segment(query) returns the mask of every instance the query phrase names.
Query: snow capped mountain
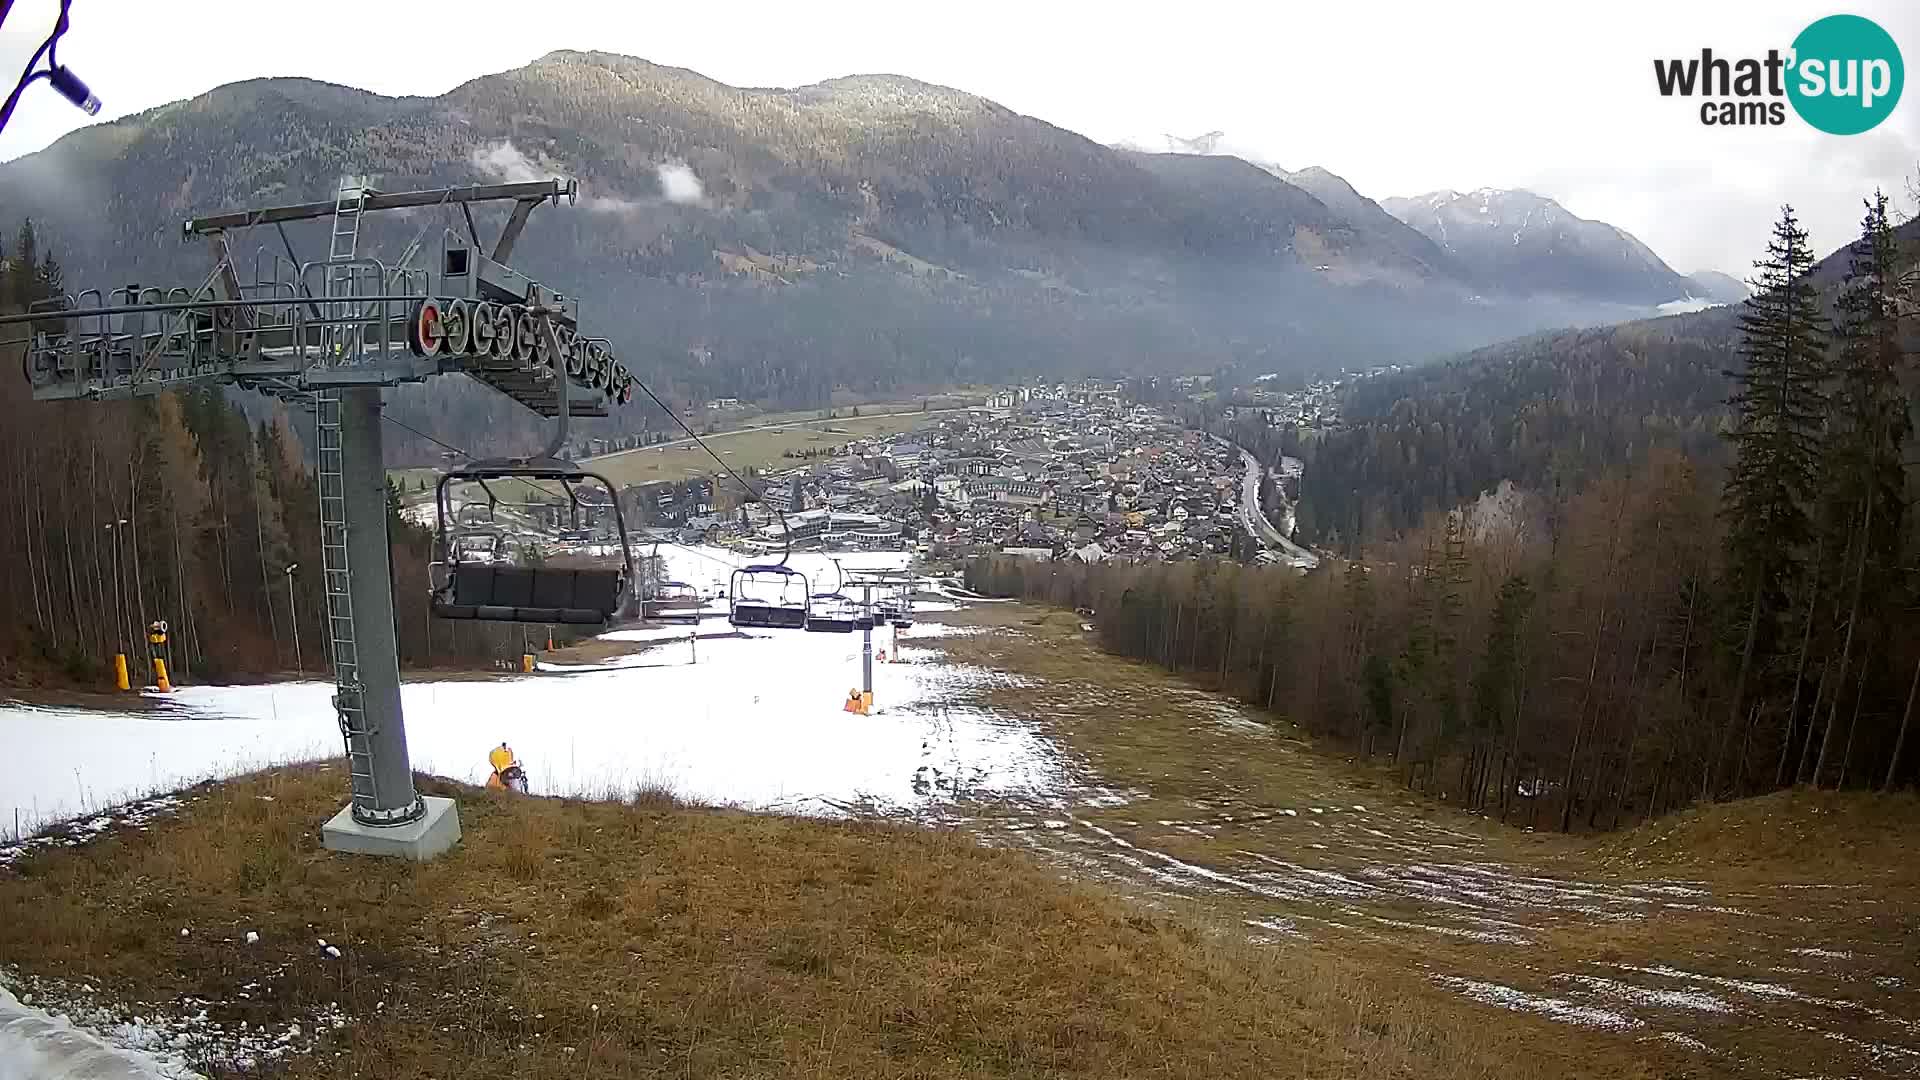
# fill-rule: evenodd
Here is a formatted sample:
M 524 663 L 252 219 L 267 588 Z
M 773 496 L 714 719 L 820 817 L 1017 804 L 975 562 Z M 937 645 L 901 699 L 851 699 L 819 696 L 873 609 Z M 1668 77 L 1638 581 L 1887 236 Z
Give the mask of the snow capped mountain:
M 1724 304 L 1742 299 L 1720 275 L 1695 281 L 1676 272 L 1642 242 L 1617 226 L 1578 217 L 1550 198 L 1522 190 L 1483 188 L 1466 193 L 1450 190 L 1376 201 L 1321 165 L 1289 171 L 1259 151 L 1217 130 L 1189 136 L 1169 134 L 1120 141 L 1115 147 L 1141 155 L 1237 157 L 1314 198 L 1369 251 L 1386 253 L 1402 268 L 1417 266 L 1419 277 L 1495 298 L 1547 297 L 1647 309 L 1690 300 Z
M 1481 288 L 1506 292 L 1566 294 L 1633 304 L 1659 304 L 1693 295 L 1696 289 L 1637 238 L 1615 226 L 1578 217 L 1553 200 L 1527 191 L 1484 188 L 1472 192 L 1440 191 L 1407 198 L 1388 198 L 1381 203 L 1385 210 L 1428 237 L 1455 259 Z

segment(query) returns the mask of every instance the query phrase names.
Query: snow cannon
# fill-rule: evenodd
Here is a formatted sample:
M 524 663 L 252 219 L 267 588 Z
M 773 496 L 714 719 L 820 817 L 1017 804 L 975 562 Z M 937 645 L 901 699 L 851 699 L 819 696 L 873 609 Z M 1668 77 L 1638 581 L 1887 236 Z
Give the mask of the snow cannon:
M 507 744 L 503 742 L 489 753 L 488 757 L 492 770 L 486 784 L 488 788 L 514 791 L 525 794 L 528 790 L 527 779 L 523 768 Z

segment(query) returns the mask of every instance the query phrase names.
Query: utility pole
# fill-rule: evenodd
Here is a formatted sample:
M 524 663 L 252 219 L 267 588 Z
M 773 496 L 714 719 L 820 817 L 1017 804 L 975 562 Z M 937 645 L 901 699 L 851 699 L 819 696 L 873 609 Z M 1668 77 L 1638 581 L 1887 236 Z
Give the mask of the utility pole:
M 129 612 L 129 628 L 134 638 L 147 646 L 146 653 L 147 667 L 151 669 L 155 653 L 150 638 L 139 633 L 139 627 L 146 619 L 143 578 L 140 561 L 137 494 L 134 465 L 129 461 L 129 513 L 131 517 L 131 535 L 129 539 L 129 549 L 131 580 L 130 596 L 134 603 Z
M 298 567 L 298 563 L 290 563 L 284 569 L 289 599 L 289 609 L 293 648 L 295 653 L 297 673 L 304 675 L 304 669 L 298 630 L 298 622 L 293 580 L 293 576 Z
M 872 679 L 872 631 L 873 623 L 871 601 L 871 585 L 863 585 L 863 608 L 867 615 L 863 629 L 862 670 L 863 701 L 871 708 L 873 684 Z
M 127 612 L 120 554 L 120 526 L 127 525 L 128 519 L 120 518 L 103 526 L 108 532 L 112 550 L 114 587 L 115 635 L 117 650 L 123 654 L 131 650 L 127 640 Z

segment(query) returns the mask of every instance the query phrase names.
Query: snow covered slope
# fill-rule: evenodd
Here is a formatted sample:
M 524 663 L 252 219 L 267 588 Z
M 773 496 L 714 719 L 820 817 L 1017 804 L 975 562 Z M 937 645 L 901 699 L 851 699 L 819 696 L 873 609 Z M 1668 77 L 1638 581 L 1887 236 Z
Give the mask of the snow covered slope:
M 1559 294 L 1649 306 L 1680 299 L 1690 294 L 1690 283 L 1639 240 L 1616 226 L 1578 217 L 1553 200 L 1527 191 L 1484 188 L 1468 193 L 1441 191 L 1409 198 L 1382 199 L 1380 206 L 1434 241 L 1484 289 L 1519 294 Z
M 511 678 L 410 683 L 402 688 L 413 766 L 419 770 L 480 784 L 487 777 L 487 749 L 506 740 L 523 760 L 536 794 L 630 795 L 638 785 L 662 786 L 693 802 L 828 815 L 854 803 L 906 809 L 944 797 L 942 782 L 979 792 L 1043 795 L 1061 783 L 1063 764 L 1049 743 L 1027 726 L 958 702 L 962 690 L 1009 681 L 1002 673 L 939 662 L 910 643 L 921 626 L 900 633 L 909 662 L 874 665 L 875 715 L 861 717 L 841 710 L 849 688 L 860 685 L 860 635 L 778 631 L 733 632 L 723 619 L 706 618 L 697 651 L 677 641 L 602 665 Z M 328 682 L 182 688 L 142 712 L 0 705 L 0 743 L 10 748 L 6 783 L 0 789 L 0 821 L 25 830 L 210 777 L 341 753 Z M 674 575 L 703 587 L 725 579 L 733 558 L 723 551 L 662 548 Z M 829 559 L 795 556 L 821 590 L 836 581 Z M 900 565 L 905 556 L 880 554 L 842 560 L 866 566 Z M 894 652 L 893 630 L 875 632 L 875 648 Z M 662 636 L 685 637 L 686 628 L 671 628 Z
M 23 1003 L 6 990 L 0 988 L 0 1080 L 181 1080 L 198 1075 L 141 1053 L 113 1047 L 87 1031 Z

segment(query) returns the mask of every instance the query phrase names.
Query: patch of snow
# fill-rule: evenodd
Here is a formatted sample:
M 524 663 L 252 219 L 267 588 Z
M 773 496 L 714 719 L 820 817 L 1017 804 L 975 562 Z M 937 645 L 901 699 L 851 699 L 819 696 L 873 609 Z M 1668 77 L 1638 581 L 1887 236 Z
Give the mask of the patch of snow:
M 43 1080 L 188 1080 L 199 1077 L 188 1062 L 214 1062 L 222 1071 L 253 1075 L 287 1055 L 312 1052 L 315 1032 L 343 1029 L 348 1019 L 335 1002 L 311 1011 L 305 1027 L 297 1020 L 280 1029 L 241 1022 L 230 1028 L 208 1018 L 205 1000 L 188 997 L 165 1007 L 101 1003 L 91 985 L 74 986 L 50 980 L 23 980 L 37 992 L 12 995 L 13 978 L 0 971 L 0 1078 Z
M 641 643 L 675 641 L 686 641 L 695 627 L 689 624 L 634 628 L 609 632 L 600 636 L 600 640 L 635 643 Z M 717 628 L 709 633 L 720 632 Z M 722 628 L 731 629 L 723 623 Z
M 1297 927 L 1292 920 L 1279 918 L 1253 919 L 1244 920 L 1246 925 L 1257 928 L 1273 931 L 1287 937 L 1300 938 L 1307 937 Z
M 34 850 L 81 846 L 119 826 L 144 830 L 152 821 L 175 812 L 184 804 L 180 797 L 170 795 L 138 800 L 109 808 L 89 816 L 68 821 L 40 835 L 27 836 L 10 843 L 0 843 L 0 867 L 6 866 Z M 43 827 L 48 819 L 39 817 L 30 810 L 25 813 L 17 803 L 12 809 L 22 829 L 32 830 Z M 5 707 L 0 705 L 0 718 L 4 717 Z
M 1815 947 L 1806 947 L 1788 950 L 1797 955 L 1826 959 L 1851 960 L 1854 954 L 1850 951 L 1838 951 Z
M 151 1055 L 112 1045 L 95 1033 L 76 1026 L 67 1018 L 50 1014 L 21 1002 L 5 989 L 0 989 L 0 1076 L 10 1080 L 177 1080 L 197 1076 L 178 1061 L 168 1062 Z
M 1735 979 L 1690 972 L 1663 965 L 1649 966 L 1617 965 L 1623 969 L 1677 980 L 1705 982 L 1759 996 L 1782 999 L 1800 999 L 1805 996 L 1790 988 L 1771 983 Z
M 1616 1031 L 1634 1030 L 1645 1026 L 1642 1021 L 1620 1013 L 1549 996 L 1531 993 L 1500 984 L 1454 976 L 1436 975 L 1432 979 L 1437 983 L 1482 1003 L 1516 1011 L 1533 1013 L 1574 1025 Z
M 1722 999 L 1698 989 L 1676 990 L 1653 989 L 1589 975 L 1569 974 L 1557 978 L 1577 983 L 1591 991 L 1642 1006 L 1674 1008 L 1733 1015 L 1738 1011 Z
M 1371 916 L 1374 922 L 1402 929 L 1410 929 L 1481 942 L 1518 945 L 1531 945 L 1533 940 L 1516 934 L 1491 930 L 1475 930 L 1431 925 L 1376 916 Z
M 953 703 L 969 690 L 1019 684 L 990 669 L 932 662 L 874 665 L 875 713 L 864 717 L 841 709 L 848 688 L 861 680 L 858 636 L 769 631 L 701 641 L 697 664 L 615 667 L 504 679 L 406 683 L 402 692 L 414 768 L 478 784 L 488 776 L 487 750 L 505 740 L 517 752 L 536 794 L 623 795 L 642 785 L 665 786 L 690 802 L 837 815 L 848 805 L 915 808 L 952 793 L 916 772 L 924 765 L 959 774 L 968 793 L 1041 797 L 1067 787 L 1068 765 L 1050 741 L 1029 724 Z M 0 706 L 0 738 L 9 748 L 9 784 L 0 793 L 0 821 L 17 814 L 28 831 L 132 795 L 278 764 L 336 756 L 341 750 L 330 683 L 304 682 L 257 686 L 184 686 L 164 703 L 140 713 Z M 1121 805 L 1130 796 L 1096 791 L 1096 805 Z M 105 830 L 125 814 L 68 830 Z

